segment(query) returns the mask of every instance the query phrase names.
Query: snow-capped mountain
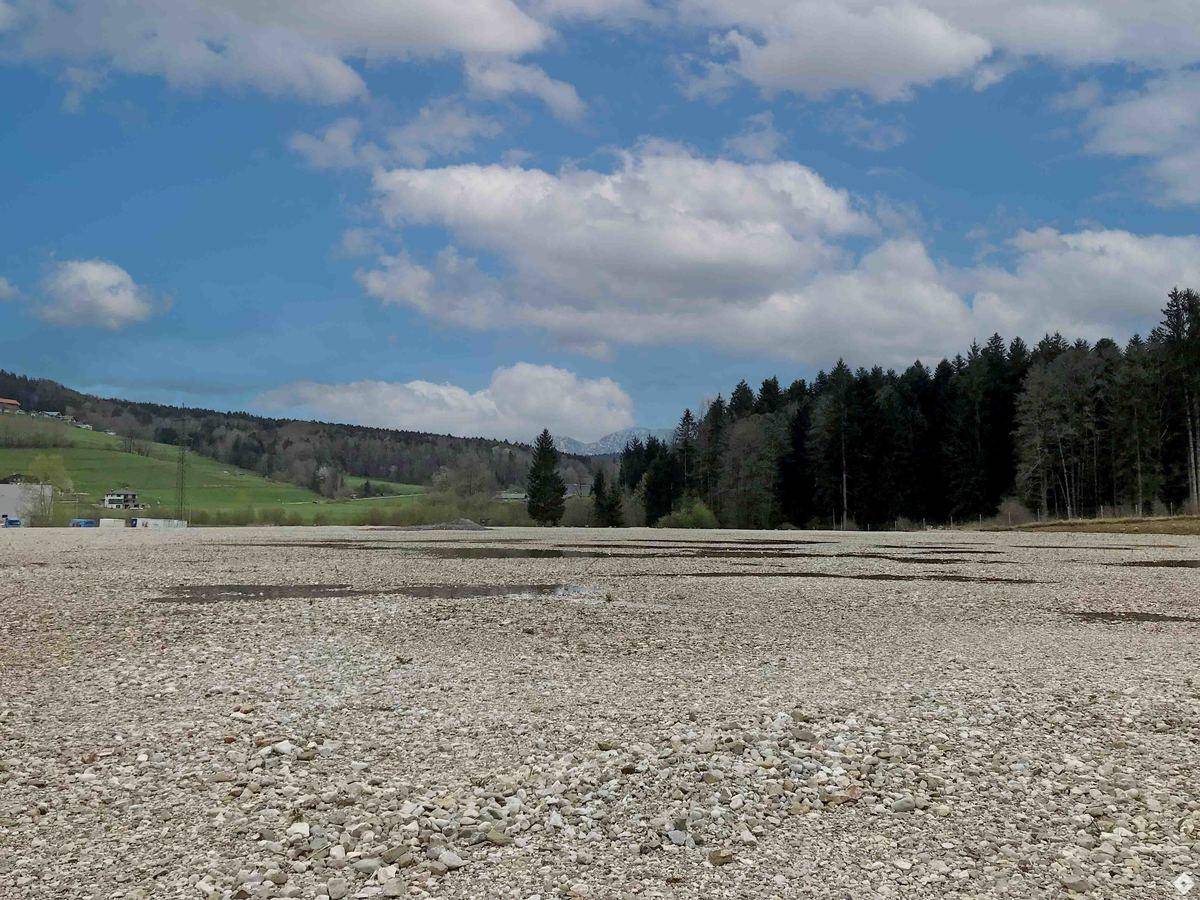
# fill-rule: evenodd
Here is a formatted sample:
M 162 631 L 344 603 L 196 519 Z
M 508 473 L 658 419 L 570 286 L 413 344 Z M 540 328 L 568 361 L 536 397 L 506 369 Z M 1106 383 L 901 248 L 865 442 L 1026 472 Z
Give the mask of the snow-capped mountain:
M 591 456 L 621 453 L 628 441 L 636 437 L 644 441 L 651 436 L 668 441 L 672 439 L 673 429 L 653 429 L 638 427 L 631 427 L 604 436 L 595 441 L 585 443 L 569 437 L 555 437 L 555 444 L 562 453 Z

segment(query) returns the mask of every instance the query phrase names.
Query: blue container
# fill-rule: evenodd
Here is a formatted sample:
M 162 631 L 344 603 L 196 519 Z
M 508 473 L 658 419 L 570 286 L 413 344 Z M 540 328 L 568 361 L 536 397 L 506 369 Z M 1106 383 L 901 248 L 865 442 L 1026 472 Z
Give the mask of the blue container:
M 70 519 L 69 527 L 88 528 L 99 528 L 99 521 L 95 519 L 78 518 Z

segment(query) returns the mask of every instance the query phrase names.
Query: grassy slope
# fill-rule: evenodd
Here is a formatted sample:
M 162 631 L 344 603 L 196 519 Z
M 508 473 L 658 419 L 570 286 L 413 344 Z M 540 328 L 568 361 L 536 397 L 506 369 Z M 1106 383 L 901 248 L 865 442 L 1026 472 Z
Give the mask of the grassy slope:
M 1044 532 L 1071 532 L 1094 533 L 1137 534 L 1200 535 L 1200 517 L 1190 516 L 1083 520 L 1068 522 L 1062 521 L 1022 526 L 1020 530 Z
M 149 508 L 140 514 L 151 516 L 170 516 L 174 514 L 178 448 L 160 444 L 139 444 L 149 455 L 124 453 L 121 439 L 39 418 L 6 415 L 0 418 L 0 433 L 42 440 L 45 444 L 66 443 L 70 446 L 46 446 L 42 449 L 13 449 L 0 446 L 0 477 L 27 469 L 31 460 L 38 455 L 61 456 L 76 491 L 82 494 L 79 511 L 83 516 L 94 513 L 88 505 L 98 504 L 105 492 L 124 487 L 136 491 Z M 422 486 L 373 482 L 396 496 L 356 500 L 328 501 L 312 491 L 287 483 L 270 480 L 259 475 L 189 453 L 187 479 L 187 504 L 190 511 L 209 513 L 282 508 L 309 521 L 319 514 L 332 524 L 354 522 L 370 507 L 391 508 L 423 492 Z M 363 479 L 349 477 L 348 484 L 356 488 Z M 120 515 L 115 510 L 104 515 Z

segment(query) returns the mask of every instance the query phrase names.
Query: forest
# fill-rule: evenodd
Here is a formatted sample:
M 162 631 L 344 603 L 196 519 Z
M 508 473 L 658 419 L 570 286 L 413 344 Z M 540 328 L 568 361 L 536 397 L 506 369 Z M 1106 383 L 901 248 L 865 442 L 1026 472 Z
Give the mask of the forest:
M 841 361 L 831 370 L 783 388 L 777 378 L 767 378 L 756 391 L 744 381 L 696 415 L 685 410 L 671 441 L 632 441 L 623 449 L 617 474 L 628 522 L 687 524 L 715 518 L 722 526 L 743 528 L 808 527 L 889 528 L 1000 518 L 1004 520 L 1200 512 L 1200 297 L 1193 290 L 1171 290 L 1160 322 L 1147 337 L 1135 336 L 1122 347 L 1110 339 L 1070 342 L 1060 334 L 1046 335 L 1032 348 L 1018 337 L 1007 342 L 999 335 L 931 368 L 918 361 L 903 371 L 851 368 Z

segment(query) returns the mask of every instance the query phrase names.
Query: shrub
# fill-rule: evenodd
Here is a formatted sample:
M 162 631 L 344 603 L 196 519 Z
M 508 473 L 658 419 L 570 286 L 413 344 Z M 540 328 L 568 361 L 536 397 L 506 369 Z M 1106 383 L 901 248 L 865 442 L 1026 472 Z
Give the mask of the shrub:
M 681 508 L 659 519 L 655 526 L 661 528 L 714 529 L 719 527 L 717 519 L 713 512 L 700 500 L 685 501 Z

